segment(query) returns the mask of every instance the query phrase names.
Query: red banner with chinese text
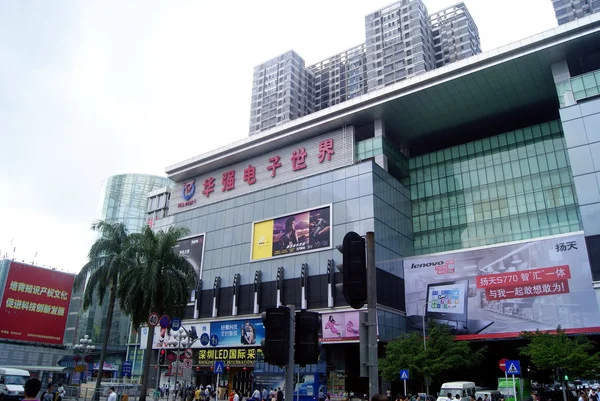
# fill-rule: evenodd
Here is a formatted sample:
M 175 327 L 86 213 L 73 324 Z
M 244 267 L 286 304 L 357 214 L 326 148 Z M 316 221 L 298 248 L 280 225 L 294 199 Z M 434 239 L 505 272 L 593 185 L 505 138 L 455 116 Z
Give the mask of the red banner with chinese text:
M 57 271 L 14 262 L 11 261 L 0 309 L 0 321 L 2 322 L 0 330 L 0 338 L 51 344 L 62 344 L 68 314 L 74 275 Z
M 569 294 L 569 286 L 567 280 L 558 280 L 560 281 L 538 284 L 525 284 L 517 286 L 501 288 L 486 288 L 486 300 L 496 300 L 522 298 L 535 297 L 548 295 Z
M 523 286 L 545 283 L 552 283 L 558 281 L 567 280 L 571 278 L 570 269 L 568 265 L 563 265 L 554 267 L 530 269 L 525 271 L 485 275 L 477 276 L 476 281 L 477 288 L 485 288 L 483 289 Z

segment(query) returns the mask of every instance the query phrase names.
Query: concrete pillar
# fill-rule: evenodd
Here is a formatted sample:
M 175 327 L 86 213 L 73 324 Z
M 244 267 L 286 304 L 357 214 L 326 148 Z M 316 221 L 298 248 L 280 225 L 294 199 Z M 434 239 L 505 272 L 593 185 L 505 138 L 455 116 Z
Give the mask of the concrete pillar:
M 553 74 L 554 83 L 557 84 L 570 80 L 571 76 L 566 60 L 561 60 L 563 61 L 556 62 L 551 65 L 552 74 Z M 572 106 L 572 105 L 576 104 L 573 93 L 569 85 L 567 89 L 562 93 L 564 101 L 564 107 Z
M 374 137 L 383 137 L 385 141 L 385 125 L 383 119 L 374 120 Z M 375 162 L 382 168 L 386 171 L 388 171 L 388 163 L 387 156 L 382 154 L 375 156 Z

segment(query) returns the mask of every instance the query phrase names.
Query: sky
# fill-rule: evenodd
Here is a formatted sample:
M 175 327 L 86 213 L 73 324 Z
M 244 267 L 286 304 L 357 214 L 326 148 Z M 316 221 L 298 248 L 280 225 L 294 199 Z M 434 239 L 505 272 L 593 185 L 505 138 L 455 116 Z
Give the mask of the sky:
M 267 0 L 218 2 L 202 0 L 54 0 L 0 0 L 0 220 L 0 254 L 21 260 L 77 273 L 86 262 L 87 252 L 95 237 L 89 227 L 97 216 L 102 181 L 113 174 L 132 173 L 164 175 L 165 167 L 247 137 L 253 67 L 293 48 L 309 65 L 364 42 L 364 15 L 390 4 L 392 0 L 309 0 L 297 1 Z M 484 52 L 557 26 L 550 0 L 465 0 L 479 30 Z M 457 0 L 424 0 L 430 13 L 455 4 Z

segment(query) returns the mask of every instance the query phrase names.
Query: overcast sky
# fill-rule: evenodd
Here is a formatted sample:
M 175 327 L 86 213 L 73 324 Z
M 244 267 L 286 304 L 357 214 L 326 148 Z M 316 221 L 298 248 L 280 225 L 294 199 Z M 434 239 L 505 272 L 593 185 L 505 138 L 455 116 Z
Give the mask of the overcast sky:
M 391 0 L 327 0 L 183 1 L 86 0 L 56 1 L 0 0 L 0 219 L 0 255 L 10 254 L 16 246 L 16 259 L 31 262 L 37 252 L 36 264 L 77 272 L 85 262 L 88 249 L 95 237 L 88 228 L 97 214 L 102 181 L 108 176 L 121 173 L 146 173 L 164 175 L 165 167 L 247 136 L 253 67 L 292 48 L 310 65 L 364 41 L 364 15 L 389 4 Z M 483 52 L 557 26 L 551 0 L 465 0 L 479 28 Z M 453 4 L 458 0 L 424 0 L 430 13 Z

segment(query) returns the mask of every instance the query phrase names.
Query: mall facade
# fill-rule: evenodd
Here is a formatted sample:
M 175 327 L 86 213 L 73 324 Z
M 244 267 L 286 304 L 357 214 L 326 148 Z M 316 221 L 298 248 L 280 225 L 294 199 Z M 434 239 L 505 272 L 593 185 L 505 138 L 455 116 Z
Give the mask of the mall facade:
M 183 326 L 193 334 L 193 369 L 176 373 L 198 383 L 215 383 L 214 361 L 224 361 L 227 371 L 220 375 L 220 384 L 249 391 L 252 383 L 270 388 L 283 382 L 281 370 L 263 363 L 258 347 L 264 331 L 259 313 L 269 307 L 290 304 L 322 313 L 323 320 L 321 363 L 301 369 L 300 395 L 313 399 L 323 386 L 337 399 L 345 392 L 367 393 L 367 382 L 358 377 L 358 317 L 334 288 L 341 279 L 332 267 L 342 256 L 335 248 L 347 232 L 375 232 L 377 276 L 378 332 L 383 356 L 383 344 L 410 330 L 422 330 L 422 317 L 450 325 L 459 338 L 467 340 L 505 340 L 508 344 L 524 330 L 564 328 L 573 333 L 600 333 L 600 316 L 594 286 L 600 275 L 600 16 L 595 14 L 540 34 L 388 86 L 167 168 L 168 177 L 174 182 L 167 217 L 152 220 L 154 228 L 187 227 L 191 233 L 177 249 L 195 265 L 200 277 L 183 319 Z M 500 372 L 491 372 L 488 376 L 453 378 L 490 386 Z M 157 331 L 154 349 L 173 342 L 168 333 Z M 390 387 L 400 389 L 399 383 L 381 383 L 382 391 Z M 515 347 L 504 357 L 519 359 Z M 142 346 L 147 328 L 140 330 Z

